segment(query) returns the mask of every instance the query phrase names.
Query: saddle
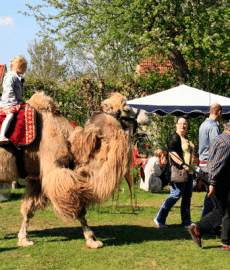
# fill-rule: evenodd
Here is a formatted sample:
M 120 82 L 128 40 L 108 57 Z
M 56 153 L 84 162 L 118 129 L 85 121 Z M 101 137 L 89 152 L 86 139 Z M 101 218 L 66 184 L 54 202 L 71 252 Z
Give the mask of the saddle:
M 29 145 L 35 141 L 37 132 L 36 129 L 36 110 L 27 104 L 24 104 L 20 109 L 15 115 L 6 134 L 6 136 L 14 146 L 25 146 Z M 0 128 L 6 116 L 4 116 L 0 115 Z

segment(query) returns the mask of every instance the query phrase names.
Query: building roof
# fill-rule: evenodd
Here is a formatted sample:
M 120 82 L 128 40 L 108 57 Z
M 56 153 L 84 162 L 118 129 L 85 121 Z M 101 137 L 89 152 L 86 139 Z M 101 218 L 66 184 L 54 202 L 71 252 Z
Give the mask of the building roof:
M 7 71 L 7 66 L 3 64 L 1 65 L 0 63 L 0 83 L 2 83 L 3 79 L 4 76 Z
M 141 59 L 141 64 L 137 66 L 136 70 L 139 75 L 146 74 L 147 74 L 151 71 L 154 71 L 159 73 L 160 74 L 170 74 L 170 73 L 173 69 L 173 67 L 171 61 L 167 59 L 168 58 L 162 55 L 155 55 L 147 59 Z M 226 73 L 228 71 L 224 68 L 225 64 L 222 64 L 223 69 L 221 71 L 222 73 Z M 198 61 L 196 60 L 194 64 L 197 66 L 195 67 L 201 68 Z M 212 70 L 215 74 L 216 70 L 215 67 L 214 69 L 213 67 Z M 193 63 L 188 62 L 187 65 L 189 66 Z
M 172 69 L 172 65 L 171 61 L 164 58 L 163 56 L 156 55 L 148 59 L 142 59 L 140 66 L 138 68 L 139 74 L 145 74 L 149 72 L 150 71 L 155 71 L 161 74 L 165 74 Z

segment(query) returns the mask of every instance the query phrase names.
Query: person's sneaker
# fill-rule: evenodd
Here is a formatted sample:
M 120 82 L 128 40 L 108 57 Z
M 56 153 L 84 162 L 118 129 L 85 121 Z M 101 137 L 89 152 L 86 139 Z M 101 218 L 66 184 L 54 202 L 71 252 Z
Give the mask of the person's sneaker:
M 192 220 L 191 222 L 185 224 L 181 224 L 181 227 L 187 227 L 193 224 Z
M 221 249 L 221 251 L 230 251 L 230 245 L 226 245 L 222 244 Z
M 0 145 L 8 144 L 10 142 L 8 138 L 4 137 L 0 137 Z
M 188 225 L 188 230 L 194 242 L 200 247 L 202 247 L 201 242 L 201 236 L 196 227 L 196 224 L 194 223 L 192 224 L 189 226 Z
M 154 222 L 159 228 L 168 228 L 168 226 L 164 224 L 160 223 L 156 220 L 156 219 L 155 217 Z

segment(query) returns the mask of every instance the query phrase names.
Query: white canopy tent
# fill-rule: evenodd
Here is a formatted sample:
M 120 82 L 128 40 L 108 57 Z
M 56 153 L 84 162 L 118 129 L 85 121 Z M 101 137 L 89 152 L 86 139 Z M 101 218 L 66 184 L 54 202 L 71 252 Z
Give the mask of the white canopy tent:
M 182 85 L 154 94 L 140 98 L 134 99 L 127 102 L 131 107 L 142 109 L 148 112 L 152 112 L 156 113 L 160 115 L 172 114 L 178 116 L 185 114 L 189 115 L 191 117 L 195 117 L 207 114 L 210 106 L 215 103 L 219 103 L 223 108 L 223 112 L 222 119 L 230 119 L 230 98 L 214 94 L 201 90 L 191 87 L 185 85 Z

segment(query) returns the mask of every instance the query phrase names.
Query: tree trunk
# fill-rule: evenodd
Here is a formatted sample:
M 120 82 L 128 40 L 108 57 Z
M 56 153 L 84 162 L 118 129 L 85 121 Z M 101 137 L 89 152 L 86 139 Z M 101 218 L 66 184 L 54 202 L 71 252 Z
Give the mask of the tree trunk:
M 171 62 L 176 74 L 177 80 L 177 81 L 179 85 L 184 84 L 188 81 L 189 77 L 191 74 L 188 68 L 188 66 L 184 59 L 184 58 L 180 51 L 176 49 L 172 49 L 169 54 L 168 57 Z

